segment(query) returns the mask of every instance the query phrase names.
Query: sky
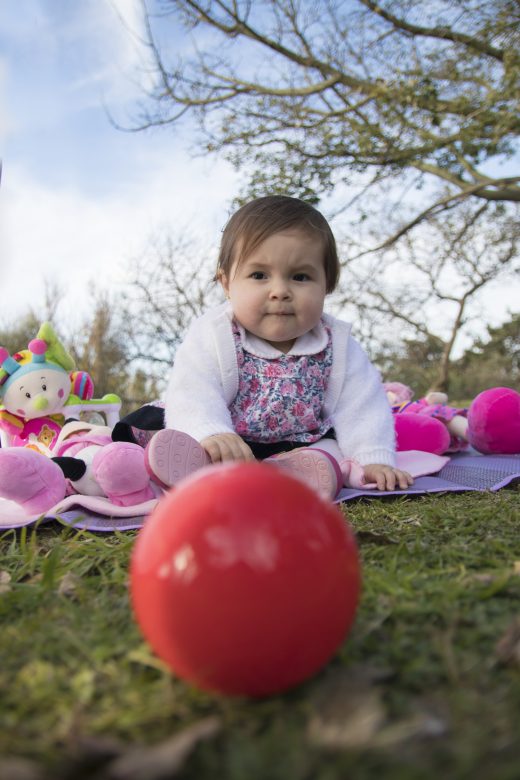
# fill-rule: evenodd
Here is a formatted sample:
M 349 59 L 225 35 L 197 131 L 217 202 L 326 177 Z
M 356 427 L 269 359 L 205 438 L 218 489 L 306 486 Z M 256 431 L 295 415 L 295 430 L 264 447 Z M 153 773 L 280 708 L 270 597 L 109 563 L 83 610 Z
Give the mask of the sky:
M 189 230 L 199 237 L 203 246 L 216 246 L 229 212 L 229 204 L 238 186 L 235 172 L 223 160 L 194 158 L 189 153 L 191 139 L 187 130 L 178 135 L 168 131 L 122 132 L 110 123 L 108 113 L 124 126 L 130 124 L 143 93 L 137 83 L 142 73 L 144 51 L 136 39 L 142 27 L 138 0 L 1 0 L 0 5 L 0 158 L 4 162 L 0 190 L 0 266 L 2 277 L 2 305 L 0 324 L 11 322 L 29 309 L 41 310 L 47 284 L 57 282 L 64 292 L 56 317 L 62 323 L 88 314 L 88 284 L 93 281 L 99 288 L 121 290 L 130 260 L 143 254 L 152 236 L 164 230 Z
M 121 125 L 131 125 L 143 93 L 139 85 L 146 62 L 143 48 L 138 42 L 142 24 L 139 0 L 0 0 L 0 158 L 4 162 L 0 192 L 0 268 L 2 276 L 2 303 L 0 325 L 9 325 L 30 308 L 37 312 L 44 310 L 46 284 L 59 283 L 63 294 L 54 318 L 62 332 L 89 317 L 89 283 L 118 295 L 124 289 L 128 268 L 135 258 L 143 256 L 153 237 L 165 231 L 175 235 L 183 231 L 196 236 L 200 245 L 215 255 L 221 230 L 229 215 L 230 202 L 239 189 L 239 176 L 223 159 L 190 156 L 193 140 L 187 127 L 175 133 L 168 129 L 134 133 L 118 130 L 109 120 L 109 112 Z M 482 298 L 482 323 L 500 324 L 509 310 L 518 311 L 518 285 L 492 285 Z M 182 50 L 182 37 L 174 43 Z

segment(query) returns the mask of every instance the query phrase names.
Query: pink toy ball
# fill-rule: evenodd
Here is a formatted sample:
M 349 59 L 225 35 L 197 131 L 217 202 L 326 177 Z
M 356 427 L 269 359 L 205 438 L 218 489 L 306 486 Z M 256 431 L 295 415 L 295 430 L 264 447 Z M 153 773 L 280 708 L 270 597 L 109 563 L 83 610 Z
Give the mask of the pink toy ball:
M 28 343 L 28 347 L 31 353 L 37 355 L 43 355 L 47 350 L 48 346 L 46 342 L 42 339 L 33 339 Z
M 505 387 L 498 387 L 482 391 L 472 402 L 468 411 L 468 441 L 475 449 L 484 454 L 515 454 L 520 453 L 520 394 L 511 388 Z
M 71 393 L 83 400 L 91 400 L 94 395 L 94 387 L 93 380 L 87 372 L 83 371 L 75 371 L 70 374 L 71 384 Z
M 355 539 L 341 512 L 299 481 L 269 465 L 255 462 L 209 466 L 190 477 L 162 498 L 140 532 L 132 556 L 130 571 L 131 600 L 138 624 L 153 649 L 179 677 L 202 689 L 223 694 L 262 697 L 280 693 L 308 679 L 327 663 L 347 635 L 355 617 L 360 587 L 360 568 Z
M 447 428 L 440 420 L 418 414 L 405 412 L 394 416 L 394 422 L 396 434 L 396 447 L 397 451 L 418 450 L 440 455 L 448 450 L 451 438 Z

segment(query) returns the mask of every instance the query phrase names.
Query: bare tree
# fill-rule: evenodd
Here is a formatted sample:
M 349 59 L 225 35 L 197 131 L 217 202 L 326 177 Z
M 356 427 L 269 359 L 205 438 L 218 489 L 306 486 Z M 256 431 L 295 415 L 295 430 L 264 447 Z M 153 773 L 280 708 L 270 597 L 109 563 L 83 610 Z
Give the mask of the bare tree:
M 520 391 L 520 314 L 515 314 L 499 326 L 487 328 L 487 333 L 476 341 L 464 354 L 457 363 L 458 370 L 454 379 L 453 386 L 458 398 L 471 397 L 477 391 L 496 386 L 508 386 Z
M 26 313 L 16 319 L 16 323 L 11 324 L 4 320 L 0 324 L 0 345 L 6 347 L 12 353 L 26 349 L 30 340 L 35 338 L 41 325 L 45 321 L 51 321 L 57 330 L 56 315 L 63 297 L 63 289 L 61 285 L 50 278 L 44 280 L 44 292 L 41 300 L 35 305 L 28 306 Z
M 367 319 L 372 329 L 377 322 L 380 334 L 394 327 L 396 342 L 406 338 L 441 347 L 436 375 L 433 379 L 433 387 L 440 390 L 448 390 L 454 346 L 461 335 L 470 331 L 478 314 L 478 304 L 482 290 L 492 282 L 508 279 L 517 285 L 520 274 L 520 262 L 517 251 L 520 234 L 520 226 L 509 209 L 500 204 L 466 202 L 459 210 L 443 214 L 441 218 L 430 217 L 419 233 L 405 235 L 403 243 L 378 252 L 350 265 L 347 282 L 336 302 L 339 306 L 350 305 L 359 312 L 362 325 Z
M 25 315 L 17 318 L 16 323 L 10 324 L 4 320 L 0 326 L 0 345 L 8 350 L 10 354 L 26 349 L 30 340 L 35 338 L 42 321 L 33 311 L 29 310 Z
M 210 253 L 205 253 L 184 230 L 183 235 L 175 237 L 166 232 L 156 235 L 150 242 L 143 255 L 134 260 L 129 270 L 127 286 L 123 294 L 120 307 L 121 319 L 130 358 L 136 366 L 144 367 L 149 375 L 157 379 L 159 387 L 163 387 L 177 347 L 192 319 L 202 313 L 206 307 L 220 299 L 220 292 L 212 283 L 214 267 Z
M 112 392 L 124 397 L 126 387 L 130 379 L 130 370 L 127 346 L 119 325 L 116 306 L 112 297 L 107 293 L 91 288 L 93 314 L 78 327 L 75 333 L 69 333 L 67 343 L 78 368 L 89 373 L 93 379 L 96 397 Z
M 520 202 L 520 181 L 514 158 L 519 133 L 520 13 L 517 0 L 441 0 L 437 2 L 401 0 L 329 0 L 319 3 L 308 0 L 162 0 L 157 16 L 146 13 L 147 46 L 152 57 L 155 80 L 133 129 L 176 125 L 189 115 L 198 125 L 200 133 L 195 142 L 202 153 L 221 151 L 238 167 L 249 171 L 248 195 L 285 191 L 314 201 L 340 184 L 360 184 L 362 191 L 385 182 L 403 182 L 417 191 L 427 180 L 444 182 L 445 190 L 435 197 L 427 187 L 414 213 L 383 241 L 387 246 L 423 220 L 470 198 L 486 202 Z M 495 162 L 507 160 L 509 165 L 499 173 Z M 189 33 L 178 45 L 181 26 Z

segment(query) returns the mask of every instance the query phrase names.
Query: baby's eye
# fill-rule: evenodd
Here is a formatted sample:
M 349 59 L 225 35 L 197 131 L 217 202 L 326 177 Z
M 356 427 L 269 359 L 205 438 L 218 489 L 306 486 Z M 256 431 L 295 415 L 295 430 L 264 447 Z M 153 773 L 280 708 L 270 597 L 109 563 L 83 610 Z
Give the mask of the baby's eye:
M 298 273 L 293 275 L 294 280 L 298 282 L 303 281 L 308 281 L 310 278 L 308 274 L 304 273 Z
M 31 397 L 31 393 L 27 392 L 25 394 L 26 398 L 30 399 Z
M 256 271 L 257 272 L 253 272 L 250 274 L 250 278 L 257 280 L 261 280 L 266 278 L 266 276 L 264 272 Z

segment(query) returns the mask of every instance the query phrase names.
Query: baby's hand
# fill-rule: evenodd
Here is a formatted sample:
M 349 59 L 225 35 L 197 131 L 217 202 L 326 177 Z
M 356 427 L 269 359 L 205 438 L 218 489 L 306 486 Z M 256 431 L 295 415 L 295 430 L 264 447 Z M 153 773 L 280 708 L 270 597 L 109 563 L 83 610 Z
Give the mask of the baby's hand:
M 246 461 L 255 460 L 254 456 L 250 448 L 239 435 L 232 433 L 224 433 L 207 437 L 200 442 L 201 445 L 208 455 L 213 463 L 229 461 Z
M 378 490 L 394 490 L 397 486 L 401 489 L 405 489 L 413 484 L 413 478 L 408 472 L 389 466 L 378 464 L 368 464 L 363 467 L 364 475 L 366 482 L 376 482 Z

